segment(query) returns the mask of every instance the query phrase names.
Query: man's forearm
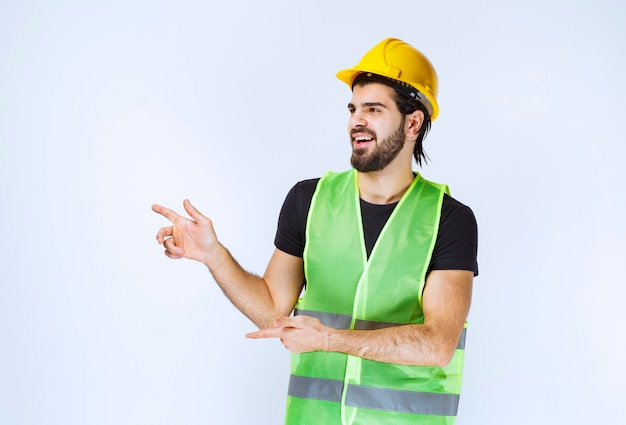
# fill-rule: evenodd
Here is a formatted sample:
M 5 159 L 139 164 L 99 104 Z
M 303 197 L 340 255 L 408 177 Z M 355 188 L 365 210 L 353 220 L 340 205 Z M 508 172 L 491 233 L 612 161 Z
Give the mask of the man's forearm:
M 334 351 L 382 362 L 410 365 L 435 366 L 443 366 L 448 364 L 456 348 L 456 344 L 450 342 L 454 339 L 442 337 L 441 332 L 427 325 L 405 325 L 376 330 L 330 330 L 327 351 Z
M 265 280 L 261 277 L 245 270 L 234 258 L 227 248 L 218 243 L 208 254 L 204 263 L 209 269 L 213 277 L 226 296 L 232 303 L 237 308 L 257 326 L 262 328 L 271 326 L 273 319 L 281 315 L 276 309 Z

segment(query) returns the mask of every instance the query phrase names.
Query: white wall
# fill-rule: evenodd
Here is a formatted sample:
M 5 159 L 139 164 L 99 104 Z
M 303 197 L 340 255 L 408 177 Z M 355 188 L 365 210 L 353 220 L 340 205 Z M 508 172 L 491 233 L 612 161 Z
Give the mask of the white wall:
M 480 227 L 480 277 L 476 280 L 467 349 L 464 387 L 458 425 L 617 423 L 626 394 L 626 373 L 623 368 L 625 228 L 622 209 L 625 181 L 623 124 L 626 117 L 626 39 L 624 3 L 616 1 L 462 1 L 226 2 L 216 5 L 201 1 L 50 2 L 32 0 L 0 4 L 0 222 L 3 226 L 0 261 L 0 424 L 276 424 L 282 422 L 289 357 L 277 341 L 247 341 L 243 334 L 254 329 L 224 298 L 202 265 L 166 259 L 153 236 L 167 222 L 149 210 L 154 201 L 179 209 L 186 196 L 214 219 L 220 237 L 245 267 L 261 274 L 272 250 L 277 213 L 288 189 L 298 180 L 348 167 L 349 148 L 345 129 L 349 89 L 333 77 L 336 71 L 355 64 L 363 53 L 386 36 L 400 37 L 424 51 L 436 65 L 440 78 L 441 114 L 425 144 L 432 163 L 422 171 L 427 178 L 448 183 L 456 197 L 474 208 Z

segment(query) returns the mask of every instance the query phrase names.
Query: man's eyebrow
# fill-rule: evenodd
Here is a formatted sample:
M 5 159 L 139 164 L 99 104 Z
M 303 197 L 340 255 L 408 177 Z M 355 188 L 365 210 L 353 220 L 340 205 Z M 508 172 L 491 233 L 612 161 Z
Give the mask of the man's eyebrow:
M 380 102 L 364 102 L 360 105 L 363 107 L 378 107 L 387 108 L 387 107 L 384 103 Z M 350 103 L 346 106 L 350 109 L 355 107 L 353 103 Z

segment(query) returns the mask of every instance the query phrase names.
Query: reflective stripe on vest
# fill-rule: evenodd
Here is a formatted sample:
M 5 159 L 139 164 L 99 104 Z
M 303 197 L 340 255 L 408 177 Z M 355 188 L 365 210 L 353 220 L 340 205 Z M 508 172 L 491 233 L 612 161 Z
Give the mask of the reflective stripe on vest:
M 371 387 L 348 385 L 345 404 L 349 406 L 400 412 L 432 415 L 451 416 L 456 416 L 459 398 L 459 394 L 425 393 Z M 288 391 L 289 396 L 319 400 L 324 400 L 341 403 L 344 381 L 297 376 L 293 375 L 290 379 Z
M 316 317 L 328 326 L 340 329 L 376 329 L 409 324 L 423 324 L 424 320 L 421 304 L 426 275 L 436 240 L 443 197 L 448 187 L 428 182 L 418 175 L 397 205 L 382 230 L 368 259 L 365 249 L 356 172 L 352 170 L 344 173 L 327 173 L 318 183 L 307 218 L 306 241 L 304 256 L 306 290 L 296 306 L 295 314 Z M 449 425 L 453 423 L 458 404 L 464 355 L 465 335 L 464 331 L 450 364 L 444 367 L 410 366 L 378 362 L 335 352 L 314 352 L 292 355 L 286 422 L 290 425 L 357 425 L 404 425 L 420 423 Z

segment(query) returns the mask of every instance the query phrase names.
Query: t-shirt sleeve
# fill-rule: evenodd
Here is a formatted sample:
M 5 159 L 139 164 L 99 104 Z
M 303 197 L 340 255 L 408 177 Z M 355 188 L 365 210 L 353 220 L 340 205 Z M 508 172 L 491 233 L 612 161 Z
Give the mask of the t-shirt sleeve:
M 277 230 L 274 241 L 275 247 L 282 251 L 295 256 L 302 257 L 304 252 L 306 223 L 308 212 L 317 183 L 320 179 L 312 179 L 299 182 L 291 188 L 286 197 L 282 206 L 279 216 Z
M 430 265 L 430 270 L 464 270 L 473 271 L 475 276 L 478 276 L 477 248 L 478 243 L 477 228 L 477 223 L 473 212 L 469 207 L 446 195 L 444 199 L 438 234 Z

